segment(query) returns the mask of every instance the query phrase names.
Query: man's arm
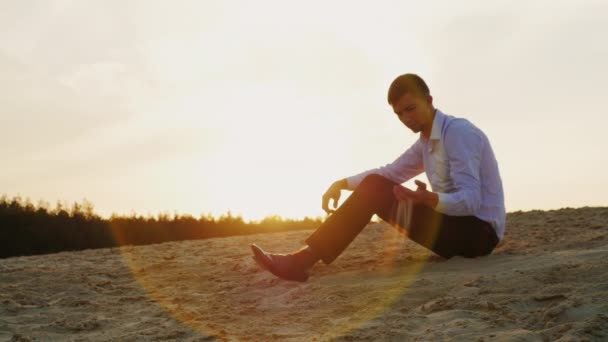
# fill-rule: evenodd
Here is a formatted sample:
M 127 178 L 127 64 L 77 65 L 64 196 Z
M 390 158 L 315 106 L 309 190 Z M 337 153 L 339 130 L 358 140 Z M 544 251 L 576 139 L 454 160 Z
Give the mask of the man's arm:
M 444 147 L 448 156 L 451 180 L 454 187 L 455 191 L 448 193 L 438 193 L 438 201 L 436 210 L 445 214 L 455 216 L 464 216 L 477 214 L 481 205 L 481 183 L 480 174 L 483 149 L 486 147 L 487 141 L 485 137 L 481 131 L 467 122 L 463 122 L 451 128 L 450 126 L 445 136 Z
M 370 174 L 378 174 L 397 183 L 402 183 L 423 172 L 422 146 L 419 140 L 391 163 L 381 167 L 369 170 L 347 178 L 342 179 L 333 183 L 325 193 L 322 198 L 322 207 L 325 212 L 329 214 L 335 212 L 328 205 L 329 201 L 333 199 L 333 207 L 336 208 L 341 194 L 341 190 L 354 190 L 365 177 Z
M 423 147 L 419 139 L 413 145 L 402 154 L 394 161 L 381 167 L 365 171 L 350 177 L 346 178 L 348 190 L 354 190 L 365 177 L 370 174 L 378 174 L 396 183 L 400 184 L 410 179 L 424 171 L 422 152 Z

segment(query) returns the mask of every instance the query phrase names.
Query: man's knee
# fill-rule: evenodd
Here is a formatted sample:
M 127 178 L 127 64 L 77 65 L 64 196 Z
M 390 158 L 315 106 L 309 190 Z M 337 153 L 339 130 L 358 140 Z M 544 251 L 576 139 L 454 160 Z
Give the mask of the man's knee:
M 378 174 L 369 174 L 363 179 L 357 188 L 357 190 L 365 190 L 369 189 L 376 190 L 383 188 L 391 188 L 396 184 L 383 176 Z
M 359 185 L 353 194 L 355 198 L 363 198 L 367 201 L 378 207 L 377 210 L 380 210 L 386 206 L 389 205 L 395 200 L 393 192 L 394 182 L 378 174 L 370 174 L 365 177 Z

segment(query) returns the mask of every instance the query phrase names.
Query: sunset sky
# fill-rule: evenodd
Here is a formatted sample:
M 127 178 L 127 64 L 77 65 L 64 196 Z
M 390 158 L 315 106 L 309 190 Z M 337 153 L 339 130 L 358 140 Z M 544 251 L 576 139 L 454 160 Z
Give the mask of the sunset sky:
M 608 205 L 608 145 L 606 141 L 608 85 L 608 1 L 298 1 L 19 1 L 1 0 L 0 5 L 0 194 L 50 202 L 90 200 L 99 214 L 155 214 L 165 212 L 222 214 L 229 210 L 251 220 L 274 214 L 291 217 L 323 215 L 320 196 L 333 181 L 392 161 L 418 138 L 396 119 L 386 101 L 386 90 L 395 76 L 408 72 L 417 73 L 428 81 L 436 107 L 449 114 L 467 118 L 488 134 L 499 162 L 508 211 Z

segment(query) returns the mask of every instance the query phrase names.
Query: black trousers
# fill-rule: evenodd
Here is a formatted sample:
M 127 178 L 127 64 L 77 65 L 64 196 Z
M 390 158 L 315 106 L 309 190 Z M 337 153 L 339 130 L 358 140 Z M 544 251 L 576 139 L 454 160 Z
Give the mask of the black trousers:
M 347 200 L 313 232 L 311 236 L 307 238 L 306 243 L 327 265 L 333 262 L 346 248 L 370 221 L 371 217 L 375 214 L 389 223 L 395 222 L 393 210 L 396 206 L 397 200 L 393 193 L 393 187 L 397 184 L 379 175 L 371 174 L 365 178 Z M 454 256 L 475 257 L 490 254 L 497 244 L 498 240 L 495 231 L 490 224 L 474 216 L 449 216 L 438 212 L 424 205 L 414 205 L 412 213 L 408 236 L 412 240 L 445 258 L 450 258 Z

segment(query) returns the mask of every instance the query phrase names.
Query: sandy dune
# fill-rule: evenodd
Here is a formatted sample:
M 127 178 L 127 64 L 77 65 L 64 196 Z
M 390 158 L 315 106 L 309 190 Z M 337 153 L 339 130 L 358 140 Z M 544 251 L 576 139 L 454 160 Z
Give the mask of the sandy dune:
M 268 250 L 288 251 L 299 246 L 310 232 L 306 231 L 255 235 L 112 249 L 93 250 L 0 260 L 0 341 L 149 341 L 170 340 L 193 341 L 284 341 L 366 340 L 381 341 L 597 341 L 608 340 L 608 208 L 581 208 L 508 214 L 507 235 L 493 255 L 476 259 L 455 258 L 446 260 L 433 256 L 384 224 L 374 224 L 365 229 L 346 252 L 330 266 L 316 264 L 309 282 L 303 284 L 279 280 L 260 270 L 250 257 L 249 243 L 256 242 Z

